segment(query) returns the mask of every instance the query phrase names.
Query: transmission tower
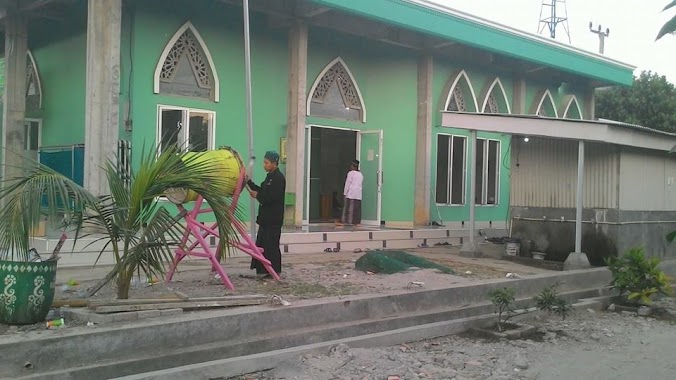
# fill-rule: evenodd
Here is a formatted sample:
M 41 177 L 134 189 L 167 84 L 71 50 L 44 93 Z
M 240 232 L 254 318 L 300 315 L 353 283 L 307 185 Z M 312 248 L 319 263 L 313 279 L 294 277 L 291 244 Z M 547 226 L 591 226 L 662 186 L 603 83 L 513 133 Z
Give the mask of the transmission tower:
M 538 33 L 542 35 L 545 30 L 547 30 L 551 38 L 556 39 L 556 30 L 559 24 L 562 24 L 563 29 L 568 39 L 568 42 L 571 43 L 567 12 L 566 0 L 542 0 L 539 24 L 538 27 Z

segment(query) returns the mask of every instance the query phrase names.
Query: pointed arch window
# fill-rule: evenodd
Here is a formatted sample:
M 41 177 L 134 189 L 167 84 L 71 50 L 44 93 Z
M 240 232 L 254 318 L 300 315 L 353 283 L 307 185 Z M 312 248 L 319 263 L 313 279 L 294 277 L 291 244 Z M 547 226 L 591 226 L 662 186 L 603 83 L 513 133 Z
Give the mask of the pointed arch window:
M 311 91 L 311 95 L 308 100 L 308 115 L 318 116 L 364 122 L 366 121 L 365 106 L 359 89 L 353 76 L 342 59 L 336 58 L 322 71 L 313 85 Z
M 484 100 L 482 106 L 482 113 L 506 113 L 510 115 L 511 111 L 507 95 L 499 78 L 496 77 L 484 91 Z
M 26 112 L 33 112 L 42 108 L 42 91 L 40 78 L 37 66 L 34 59 L 32 52 L 28 50 L 27 54 L 26 85 Z
M 447 111 L 464 112 L 477 112 L 478 108 L 476 97 L 470 79 L 463 69 L 459 74 L 453 77 L 453 81 L 446 85 L 448 90 L 444 105 L 444 109 Z
M 537 103 L 535 108 L 536 112 L 533 112 L 537 115 L 540 116 L 557 118 L 558 114 L 553 98 L 549 90 L 545 90 L 544 92 L 541 92 L 541 96 L 536 98 Z
M 157 65 L 155 73 L 154 92 L 159 93 L 205 99 L 215 101 L 219 101 L 219 81 L 211 55 L 201 36 L 191 23 L 187 22 L 173 36 L 165 48 Z
M 566 95 L 564 102 L 565 107 L 561 113 L 563 116 L 563 118 L 572 119 L 583 120 L 582 112 L 576 97 L 575 95 Z

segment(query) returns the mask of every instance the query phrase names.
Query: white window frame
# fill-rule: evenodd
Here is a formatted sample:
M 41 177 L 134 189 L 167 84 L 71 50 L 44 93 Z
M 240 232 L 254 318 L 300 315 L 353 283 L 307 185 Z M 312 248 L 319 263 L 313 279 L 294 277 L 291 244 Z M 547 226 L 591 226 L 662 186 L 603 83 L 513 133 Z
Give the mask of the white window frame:
M 37 158 L 39 162 L 39 154 L 42 144 L 42 130 L 43 120 L 40 118 L 25 118 L 24 121 L 24 128 L 27 123 L 30 123 L 35 122 L 38 124 L 37 149 L 38 154 Z M 29 147 L 30 142 L 28 136 L 26 136 L 26 138 L 24 142 L 24 150 L 28 151 L 30 149 L 26 149 Z
M 502 158 L 502 143 L 499 139 L 483 138 L 476 138 L 477 143 L 483 142 L 484 146 L 483 153 L 483 158 L 482 162 L 484 163 L 480 169 L 477 162 L 476 168 L 477 172 L 482 171 L 481 203 L 476 203 L 476 206 L 487 207 L 494 207 L 500 205 L 500 185 Z M 488 165 L 489 149 L 491 140 L 497 143 L 496 161 L 495 198 L 495 202 L 492 204 L 488 204 Z M 476 161 L 476 147 L 474 147 L 475 150 L 473 154 Z M 471 195 L 476 198 L 476 194 Z
M 436 138 L 437 150 L 437 160 L 439 153 L 439 136 L 445 136 L 450 138 L 449 144 L 449 148 L 447 152 L 447 160 L 448 170 L 446 187 L 447 185 L 448 203 L 439 203 L 436 199 L 436 187 L 435 190 L 435 203 L 440 206 L 461 207 L 466 205 L 467 201 L 467 161 L 468 137 L 463 135 L 444 133 L 438 133 Z M 462 203 L 456 204 L 452 203 L 452 172 L 453 164 L 452 160 L 453 156 L 453 141 L 455 137 L 464 139 L 464 150 L 462 168 L 463 168 L 462 181 Z
M 211 122 L 209 126 L 207 150 L 215 150 L 215 144 L 216 118 L 216 112 L 211 110 L 168 105 L 158 105 L 157 111 L 156 132 L 156 147 L 160 148 L 162 140 L 162 111 L 183 111 L 183 117 L 182 121 L 184 126 L 178 136 L 179 147 L 185 147 L 189 141 L 189 121 L 191 113 L 206 113 L 211 115 Z M 158 155 L 162 149 L 157 149 Z

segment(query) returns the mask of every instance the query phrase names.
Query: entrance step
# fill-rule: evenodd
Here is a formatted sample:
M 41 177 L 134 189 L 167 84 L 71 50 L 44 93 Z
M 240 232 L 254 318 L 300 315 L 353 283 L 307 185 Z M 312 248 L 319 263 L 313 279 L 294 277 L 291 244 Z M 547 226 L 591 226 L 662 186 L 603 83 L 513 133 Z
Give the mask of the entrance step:
M 336 229 L 332 227 L 319 228 L 312 228 L 308 231 L 283 231 L 280 241 L 280 248 L 283 253 L 299 254 L 323 252 L 327 249 L 351 252 L 357 249 L 364 251 L 382 249 L 409 249 L 416 248 L 422 245 L 433 246 L 437 244 L 462 245 L 463 241 L 469 237 L 469 229 L 458 226 L 450 227 L 436 227 L 409 229 L 366 228 L 354 229 Z M 59 262 L 59 267 L 75 267 L 99 265 L 114 265 L 114 257 L 109 251 L 99 256 L 100 251 L 105 248 L 107 242 L 99 237 L 86 237 L 78 240 L 74 245 L 73 239 L 68 239 L 63 246 L 61 258 Z M 41 254 L 50 254 L 59 239 L 37 238 L 32 240 L 31 244 Z M 504 236 L 508 232 L 503 228 L 496 228 L 494 224 L 485 228 L 481 225 L 477 225 L 477 232 L 483 230 L 488 236 Z M 212 247 L 216 247 L 219 239 L 209 238 L 208 242 Z M 232 256 L 245 256 L 243 252 L 233 251 Z

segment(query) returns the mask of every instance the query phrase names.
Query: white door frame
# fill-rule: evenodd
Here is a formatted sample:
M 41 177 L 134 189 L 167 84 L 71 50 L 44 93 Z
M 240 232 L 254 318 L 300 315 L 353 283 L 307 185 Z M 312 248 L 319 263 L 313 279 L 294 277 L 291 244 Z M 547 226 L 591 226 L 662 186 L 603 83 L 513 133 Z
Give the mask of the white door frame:
M 357 156 L 359 156 L 360 140 L 360 130 L 351 128 L 347 128 L 314 124 L 306 124 L 304 129 L 305 133 L 304 137 L 305 139 L 305 162 L 303 175 L 305 179 L 305 205 L 303 213 L 303 219 L 302 224 L 306 226 L 310 225 L 309 218 L 310 196 L 310 179 L 311 141 L 311 133 L 313 128 L 333 129 L 357 133 L 357 143 L 356 150 Z
M 382 218 L 382 196 L 383 174 L 382 166 L 383 160 L 383 130 L 374 130 L 358 131 L 357 138 L 357 159 L 362 162 L 361 151 L 362 136 L 368 134 L 378 134 L 378 158 L 377 183 L 377 204 L 376 219 L 375 221 L 369 220 L 362 220 L 362 223 L 366 225 L 375 225 L 380 226 Z
M 37 161 L 41 160 L 40 159 L 40 150 L 42 146 L 42 131 L 43 119 L 41 118 L 25 118 L 24 121 L 24 127 L 26 123 L 36 122 L 38 125 L 38 134 L 37 138 L 38 143 L 37 150 Z M 24 145 L 24 150 L 28 150 L 26 149 L 26 144 L 30 144 L 30 142 L 28 138 L 27 138 L 25 143 Z M 29 128 L 29 132 L 30 134 L 30 130 Z

